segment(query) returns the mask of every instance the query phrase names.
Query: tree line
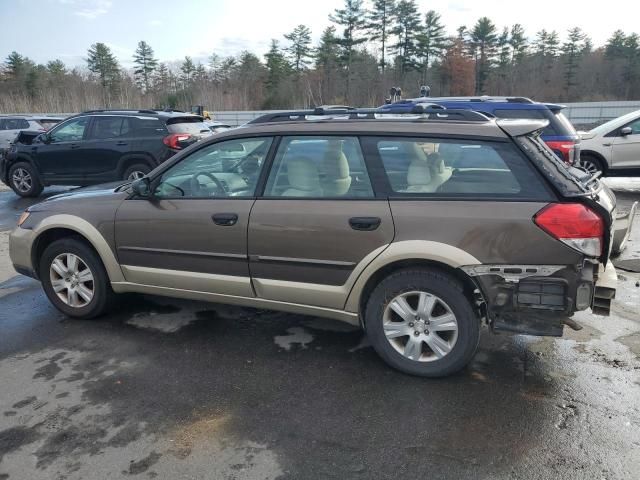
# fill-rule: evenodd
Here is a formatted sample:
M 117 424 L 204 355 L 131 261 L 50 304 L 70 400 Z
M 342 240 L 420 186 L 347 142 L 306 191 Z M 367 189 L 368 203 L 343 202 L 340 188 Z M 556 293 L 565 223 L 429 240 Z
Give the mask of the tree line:
M 314 46 L 310 27 L 301 24 L 280 39 L 272 39 L 269 50 L 262 58 L 249 51 L 225 58 L 213 52 L 206 62 L 196 62 L 189 56 L 176 66 L 159 61 L 149 43 L 140 40 L 133 56 L 133 69 L 124 69 L 107 45 L 98 41 L 87 51 L 86 68 L 68 68 L 59 58 L 40 65 L 15 51 L 8 55 L 0 71 L 0 112 L 70 112 L 93 108 L 188 108 L 192 105 L 203 105 L 210 110 L 246 110 L 308 107 L 325 104 L 376 106 L 381 104 L 389 87 L 401 87 L 406 96 L 417 96 L 420 85 L 430 85 L 432 95 L 519 95 L 547 101 L 587 101 L 637 99 L 640 95 L 640 36 L 616 30 L 603 46 L 595 47 L 587 33 L 576 26 L 563 33 L 541 29 L 531 37 L 519 23 L 500 28 L 488 17 L 479 18 L 475 24 L 451 29 L 436 11 L 420 12 L 415 0 L 344 0 L 344 5 L 329 15 L 331 25 L 322 31 L 319 41 Z

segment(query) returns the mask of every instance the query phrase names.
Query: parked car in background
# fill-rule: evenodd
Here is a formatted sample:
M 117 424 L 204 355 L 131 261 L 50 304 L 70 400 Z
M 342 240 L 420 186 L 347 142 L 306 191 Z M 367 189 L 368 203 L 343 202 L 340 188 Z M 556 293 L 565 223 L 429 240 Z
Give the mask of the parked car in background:
M 572 165 L 577 162 L 580 157 L 580 137 L 571 123 L 561 111 L 566 107 L 557 104 L 536 102 L 528 98 L 522 97 L 505 97 L 481 96 L 479 97 L 421 97 L 399 101 L 381 106 L 381 110 L 401 113 L 409 111 L 414 105 L 425 104 L 434 104 L 457 109 L 461 108 L 474 110 L 500 119 L 515 119 L 548 120 L 549 124 L 541 131 L 541 137 L 554 153 L 567 164 Z
M 205 120 L 205 122 L 204 122 L 213 133 L 218 133 L 226 131 L 234 127 L 231 127 L 233 126 L 227 124 L 215 121 L 209 120 Z
M 39 279 L 52 305 L 73 318 L 91 318 L 106 312 L 118 293 L 137 292 L 232 304 L 333 318 L 364 328 L 373 347 L 388 364 L 406 373 L 441 377 L 463 368 L 474 356 L 483 322 L 494 331 L 561 336 L 565 325 L 578 328 L 571 314 L 591 307 L 596 314 L 608 315 L 617 277 L 609 258 L 616 198 L 602 181 L 582 170 L 567 166 L 538 138 L 546 120 L 494 120 L 471 110 L 423 110 L 407 118 L 376 118 L 374 110 L 321 110 L 272 113 L 194 145 L 141 179 L 118 187 L 93 187 L 59 195 L 28 208 L 10 237 L 10 255 L 16 271 Z
M 63 117 L 39 116 L 0 116 L 0 151 L 5 152 L 9 149 L 10 145 L 21 131 L 25 131 L 44 132 L 48 130 L 64 119 Z
M 213 134 L 200 116 L 187 113 L 149 110 L 94 110 L 71 117 L 50 130 L 37 136 L 21 135 L 25 140 L 14 144 L 0 163 L 0 179 L 20 196 L 31 197 L 39 195 L 45 185 L 89 185 L 118 180 L 133 180 L 144 176 L 184 147 Z
M 581 141 L 580 165 L 591 172 L 600 172 L 604 175 L 614 176 L 619 175 L 640 175 L 640 109 L 607 122 L 587 132 L 580 132 Z

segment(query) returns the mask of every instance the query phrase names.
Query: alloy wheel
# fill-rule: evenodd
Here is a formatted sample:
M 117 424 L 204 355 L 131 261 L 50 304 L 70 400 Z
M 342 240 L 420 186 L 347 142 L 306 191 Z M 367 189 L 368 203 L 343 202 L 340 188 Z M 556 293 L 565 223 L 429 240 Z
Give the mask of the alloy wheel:
M 33 180 L 30 174 L 26 169 L 22 168 L 16 168 L 12 175 L 12 180 L 13 184 L 17 190 L 24 193 L 30 191 L 33 184 Z
M 77 255 L 70 253 L 62 253 L 53 260 L 50 266 L 50 279 L 52 288 L 60 300 L 70 307 L 79 308 L 83 307 L 90 303 L 93 298 L 95 291 L 95 284 L 93 274 L 86 263 Z
M 127 180 L 134 181 L 143 178 L 145 175 L 145 173 L 141 171 L 133 171 L 128 175 Z
M 591 174 L 594 174 L 600 171 L 600 169 L 598 165 L 594 162 L 588 159 L 581 159 L 579 163 L 580 167 L 582 168 Z
M 422 291 L 412 291 L 398 295 L 391 300 L 386 307 L 383 316 L 383 327 L 386 338 L 394 349 L 403 356 L 413 361 L 428 362 L 439 360 L 451 352 L 458 338 L 458 323 L 455 315 L 449 306 L 439 297 L 430 293 Z

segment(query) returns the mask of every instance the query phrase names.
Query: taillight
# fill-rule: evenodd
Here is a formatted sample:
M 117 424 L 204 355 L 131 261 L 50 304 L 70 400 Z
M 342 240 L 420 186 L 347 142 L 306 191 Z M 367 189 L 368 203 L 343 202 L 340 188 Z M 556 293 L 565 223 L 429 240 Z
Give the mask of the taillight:
M 192 136 L 189 134 L 172 134 L 163 138 L 163 143 L 170 148 L 175 149 L 181 149 L 182 145 L 179 143 L 189 139 Z
M 546 206 L 534 216 L 534 222 L 547 233 L 571 247 L 587 255 L 596 257 L 601 255 L 604 235 L 604 222 L 598 214 L 583 204 L 575 203 L 567 204 L 551 204 Z
M 577 157 L 577 147 L 576 142 L 570 141 L 547 141 L 546 144 L 566 163 L 570 165 L 574 164 Z

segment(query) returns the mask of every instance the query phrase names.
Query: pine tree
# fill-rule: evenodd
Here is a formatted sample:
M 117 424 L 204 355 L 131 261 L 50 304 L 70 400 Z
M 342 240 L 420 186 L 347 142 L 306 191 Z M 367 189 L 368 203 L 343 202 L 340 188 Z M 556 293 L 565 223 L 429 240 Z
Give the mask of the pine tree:
M 361 35 L 366 28 L 366 24 L 362 0 L 344 0 L 344 8 L 335 10 L 333 15 L 328 16 L 331 21 L 343 27 L 343 32 L 342 36 L 337 38 L 336 42 L 340 50 L 340 61 L 344 68 L 346 77 L 345 88 L 345 101 L 349 102 L 350 96 L 351 74 L 351 69 L 354 59 L 357 46 L 365 42 L 366 38 Z
M 574 27 L 568 31 L 568 36 L 566 41 L 562 46 L 562 54 L 564 58 L 565 74 L 565 91 L 567 99 L 571 99 L 573 88 L 577 85 L 576 78 L 579 62 L 583 54 L 584 44 L 586 36 L 579 27 Z
M 414 0 L 400 0 L 397 5 L 394 14 L 394 27 L 392 32 L 398 37 L 398 42 L 392 46 L 396 55 L 396 63 L 399 65 L 401 77 L 408 71 L 417 65 L 415 60 L 418 49 L 418 38 L 421 32 L 422 26 L 417 6 Z
M 186 55 L 184 61 L 180 67 L 181 73 L 182 71 L 181 79 L 186 89 L 191 83 L 196 70 L 195 64 L 193 62 L 192 58 Z
M 118 85 L 120 78 L 119 66 L 117 61 L 108 46 L 103 43 L 94 43 L 88 51 L 87 64 L 90 71 L 98 76 L 101 84 L 103 88 L 104 102 L 106 106 L 110 106 L 112 97 L 117 91 Z
M 291 74 L 291 67 L 282 51 L 281 51 L 277 40 L 272 39 L 269 51 L 265 55 L 267 71 L 267 76 L 265 84 L 266 88 L 267 96 L 264 107 L 265 109 L 281 107 L 282 108 L 288 99 L 281 94 L 281 88 L 285 80 Z
M 476 59 L 476 94 L 483 94 L 485 89 L 486 82 L 494 59 L 497 41 L 496 28 L 492 21 L 487 17 L 482 17 L 477 22 L 471 32 L 471 43 Z
M 624 58 L 625 55 L 627 38 L 624 32 L 618 29 L 612 35 L 607 41 L 605 48 L 605 54 L 608 58 L 615 59 L 620 58 Z
M 283 36 L 291 43 L 285 50 L 288 54 L 293 65 L 294 70 L 299 73 L 307 68 L 312 55 L 311 40 L 311 31 L 307 26 L 300 24 L 291 32 Z
M 527 52 L 528 46 L 527 40 L 524 29 L 520 24 L 514 24 L 511 29 L 510 33 L 509 44 L 512 50 L 512 57 L 511 61 L 514 65 L 518 64 L 522 61 L 525 56 Z
M 428 70 L 433 59 L 440 58 L 443 54 L 447 46 L 447 38 L 445 32 L 445 28 L 442 24 L 440 15 L 433 10 L 430 10 L 426 13 L 424 26 L 418 37 L 418 52 L 421 62 L 422 77 L 421 82 L 424 86 L 428 84 Z
M 368 12 L 367 17 L 366 29 L 370 41 L 377 42 L 380 46 L 380 66 L 383 76 L 385 71 L 387 62 L 386 59 L 386 52 L 388 48 L 388 42 L 391 32 L 393 19 L 396 5 L 394 0 L 373 0 L 372 9 Z
M 157 67 L 158 61 L 154 57 L 153 49 L 144 41 L 140 41 L 137 46 L 134 56 L 134 76 L 139 87 L 143 89 L 144 92 L 148 92 L 151 86 L 151 80 L 154 72 Z
M 61 60 L 57 59 L 47 63 L 46 67 L 50 75 L 55 76 L 63 76 L 67 73 L 65 64 Z
M 10 76 L 16 79 L 26 74 L 26 71 L 30 61 L 25 57 L 13 50 L 7 57 L 5 61 L 6 69 Z

